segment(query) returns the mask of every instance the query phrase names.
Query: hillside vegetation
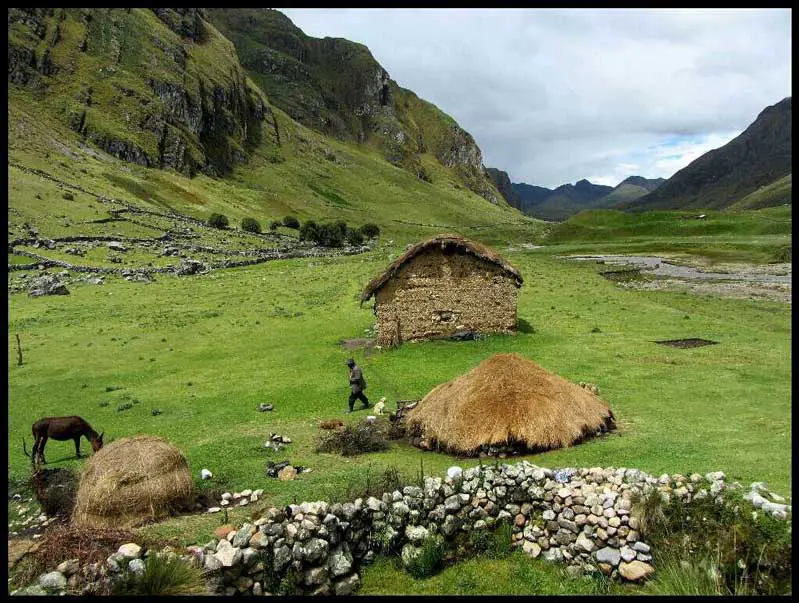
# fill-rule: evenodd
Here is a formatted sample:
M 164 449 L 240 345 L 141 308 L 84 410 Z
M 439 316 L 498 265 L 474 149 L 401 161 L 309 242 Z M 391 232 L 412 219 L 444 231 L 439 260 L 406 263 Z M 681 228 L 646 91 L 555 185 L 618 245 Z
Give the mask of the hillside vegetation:
M 557 245 L 572 251 L 587 250 L 618 253 L 663 252 L 677 252 L 699 255 L 722 261 L 766 262 L 777 261 L 784 256 L 784 249 L 791 246 L 792 218 L 792 206 L 782 206 L 753 211 L 708 211 L 702 215 L 698 212 L 656 211 L 629 213 L 616 210 L 595 210 L 585 211 L 551 227 L 543 241 L 548 245 Z
M 653 192 L 629 203 L 616 207 L 636 211 L 670 209 L 721 209 L 738 205 L 746 196 L 762 187 L 770 185 L 791 173 L 792 157 L 792 98 L 788 97 L 778 103 L 764 109 L 757 118 L 744 132 L 724 146 L 706 153 L 675 174 Z M 781 204 L 786 202 L 784 194 L 773 197 L 761 197 L 761 200 Z
M 352 140 L 373 146 L 390 162 L 410 171 L 423 180 L 429 181 L 434 178 L 423 157 L 432 158 L 456 172 L 468 188 L 494 203 L 504 203 L 482 165 L 482 154 L 474 139 L 451 118 L 434 105 L 417 97 L 412 91 L 400 87 L 362 44 L 339 38 L 318 39 L 307 36 L 284 15 L 274 9 L 208 9 L 208 17 L 235 45 L 243 65 L 274 103 L 294 119 L 310 128 L 343 140 Z
M 213 211 L 226 214 L 233 225 L 250 216 L 265 224 L 288 215 L 319 221 L 345 220 L 348 224 L 377 223 L 387 236 L 409 241 L 423 234 L 452 230 L 477 238 L 531 240 L 539 229 L 536 221 L 523 216 L 503 202 L 494 204 L 472 192 L 457 165 L 448 167 L 428 152 L 416 157 L 428 180 L 386 161 L 381 148 L 326 136 L 295 121 L 271 103 L 240 67 L 233 45 L 196 11 L 136 9 L 83 10 L 75 9 L 11 9 L 9 29 L 9 154 L 12 164 L 43 171 L 62 183 L 78 183 L 93 194 L 115 197 L 161 211 L 172 209 L 204 221 Z M 37 227 L 42 237 L 119 233 L 119 222 L 98 223 L 109 215 L 83 194 L 69 201 L 62 198 L 61 186 L 9 167 L 10 240 L 23 232 L 25 221 Z M 410 112 L 416 105 L 428 107 L 417 114 L 417 127 L 429 127 L 425 119 L 450 119 L 408 91 L 403 91 Z

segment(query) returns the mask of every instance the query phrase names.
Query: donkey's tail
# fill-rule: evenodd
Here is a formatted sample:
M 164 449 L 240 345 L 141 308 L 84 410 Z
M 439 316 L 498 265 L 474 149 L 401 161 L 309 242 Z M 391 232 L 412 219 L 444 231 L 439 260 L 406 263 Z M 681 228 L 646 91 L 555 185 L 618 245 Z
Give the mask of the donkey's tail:
M 23 436 L 22 440 L 23 446 L 23 451 L 26 456 L 30 458 L 31 458 L 31 455 L 27 452 L 26 445 L 24 438 Z

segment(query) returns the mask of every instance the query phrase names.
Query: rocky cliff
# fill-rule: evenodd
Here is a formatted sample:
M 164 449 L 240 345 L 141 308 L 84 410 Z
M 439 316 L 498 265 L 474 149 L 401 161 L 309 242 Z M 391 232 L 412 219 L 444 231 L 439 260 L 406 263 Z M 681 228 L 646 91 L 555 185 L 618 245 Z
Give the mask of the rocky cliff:
M 200 171 L 213 175 L 228 172 L 236 162 L 246 161 L 249 150 L 262 141 L 262 124 L 272 118 L 268 104 L 239 64 L 233 46 L 205 18 L 204 9 L 64 9 L 14 8 L 8 10 L 8 89 L 19 88 L 32 94 L 39 110 L 48 111 L 92 143 L 120 159 L 151 167 L 171 168 L 190 176 Z
M 433 176 L 425 164 L 424 155 L 432 157 L 442 166 L 452 169 L 467 187 L 495 204 L 502 198 L 484 171 L 481 152 L 471 135 L 438 108 L 398 85 L 363 45 L 339 38 L 318 39 L 307 36 L 280 12 L 270 9 L 208 9 L 208 18 L 235 46 L 242 64 L 250 76 L 268 96 L 271 102 L 297 121 L 322 133 L 374 147 L 390 162 L 410 171 L 423 180 L 430 181 Z
M 521 201 L 519 193 L 515 190 L 508 174 L 501 170 L 494 168 L 486 168 L 486 173 L 492 181 L 497 189 L 511 206 L 521 209 L 520 203 Z

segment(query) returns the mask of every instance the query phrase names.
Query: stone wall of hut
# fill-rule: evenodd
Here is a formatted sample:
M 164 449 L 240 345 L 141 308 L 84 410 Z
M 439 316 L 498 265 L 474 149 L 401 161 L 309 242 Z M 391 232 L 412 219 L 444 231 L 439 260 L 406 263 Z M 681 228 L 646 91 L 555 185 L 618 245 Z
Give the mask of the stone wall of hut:
M 514 279 L 506 274 L 499 265 L 464 253 L 445 254 L 438 250 L 429 250 L 417 255 L 377 292 L 375 306 L 378 323 L 378 345 L 395 345 L 404 341 L 450 335 L 457 331 L 467 330 L 485 333 L 496 332 L 515 332 L 517 316 L 516 310 L 517 290 Z

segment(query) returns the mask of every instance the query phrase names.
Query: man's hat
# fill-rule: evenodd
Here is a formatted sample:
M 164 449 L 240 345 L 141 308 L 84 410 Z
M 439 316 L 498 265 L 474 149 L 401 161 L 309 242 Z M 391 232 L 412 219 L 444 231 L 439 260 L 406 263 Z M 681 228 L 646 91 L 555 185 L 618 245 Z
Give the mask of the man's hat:
M 355 365 L 355 363 L 354 359 L 350 358 L 346 360 L 345 364 L 351 367 Z

